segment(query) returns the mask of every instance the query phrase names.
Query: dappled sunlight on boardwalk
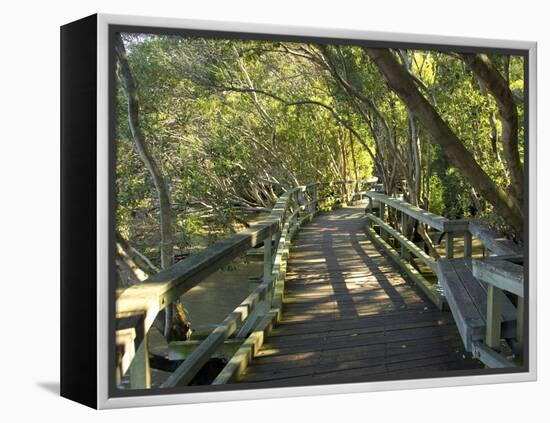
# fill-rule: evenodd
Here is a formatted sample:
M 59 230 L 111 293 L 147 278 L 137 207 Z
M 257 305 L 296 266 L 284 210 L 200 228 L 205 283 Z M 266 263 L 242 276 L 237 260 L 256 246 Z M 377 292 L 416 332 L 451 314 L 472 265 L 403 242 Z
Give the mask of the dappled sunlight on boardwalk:
M 477 360 L 465 359 L 461 342 L 451 314 L 439 310 L 426 299 L 423 294 L 399 273 L 373 245 L 363 231 L 364 223 L 363 207 L 358 206 L 337 210 L 319 217 L 301 229 L 294 241 L 288 264 L 282 321 L 274 329 L 243 376 L 243 381 L 260 383 L 279 380 L 288 384 L 329 381 L 342 378 L 347 381 L 376 379 L 405 373 L 428 372 L 479 367 Z

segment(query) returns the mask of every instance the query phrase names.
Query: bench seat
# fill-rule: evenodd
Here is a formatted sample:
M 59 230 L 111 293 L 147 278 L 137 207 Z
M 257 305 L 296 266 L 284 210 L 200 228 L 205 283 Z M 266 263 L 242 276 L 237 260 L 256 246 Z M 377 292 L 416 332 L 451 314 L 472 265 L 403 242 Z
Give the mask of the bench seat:
M 442 259 L 438 261 L 436 272 L 447 302 L 454 318 L 466 350 L 472 352 L 472 343 L 485 339 L 487 299 L 487 285 L 473 276 L 471 259 L 459 259 Z M 516 324 L 516 308 L 506 296 L 502 294 L 501 320 L 502 324 L 501 328 L 502 338 L 515 338 Z

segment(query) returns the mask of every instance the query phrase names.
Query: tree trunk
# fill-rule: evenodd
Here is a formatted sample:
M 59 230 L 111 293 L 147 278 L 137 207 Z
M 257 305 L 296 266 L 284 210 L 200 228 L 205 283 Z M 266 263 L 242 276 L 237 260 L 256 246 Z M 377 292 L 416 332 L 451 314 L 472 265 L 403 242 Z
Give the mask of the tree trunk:
M 410 201 L 413 205 L 418 206 L 420 201 L 421 171 L 420 154 L 418 142 L 419 141 L 419 137 L 415 118 L 410 109 L 407 108 L 407 114 L 409 122 L 410 146 L 413 158 L 413 163 L 412 180 L 409 188 L 411 200 Z M 412 76 L 411 64 L 408 58 L 406 50 L 400 50 L 400 55 L 404 63 L 406 69 L 410 76 Z
M 352 135 L 351 131 L 348 131 L 349 137 L 350 147 L 352 160 L 354 171 L 354 175 L 356 183 L 356 188 L 358 187 L 359 181 L 359 177 L 356 159 L 353 136 Z
M 517 110 L 512 93 L 506 80 L 499 72 L 488 57 L 484 54 L 461 54 L 462 59 L 471 69 L 476 76 L 493 96 L 497 104 L 502 125 L 502 134 L 501 138 L 503 145 L 503 156 L 509 170 L 510 176 L 510 192 L 514 199 L 518 208 L 522 208 L 523 202 L 523 167 L 520 160 L 518 145 L 518 119 Z
M 158 272 L 158 268 L 157 268 L 141 253 L 131 246 L 127 240 L 121 235 L 119 231 L 116 231 L 115 235 L 115 239 L 118 247 L 120 247 L 123 251 L 122 256 L 127 256 L 135 265 L 140 270 L 144 273 L 146 277 L 154 274 Z
M 369 48 L 365 47 L 364 50 L 378 67 L 390 87 L 400 98 L 437 143 L 441 146 L 443 151 L 451 163 L 460 170 L 462 174 L 476 190 L 484 196 L 494 207 L 497 213 L 503 217 L 520 235 L 523 229 L 523 215 L 521 207 L 502 189 L 496 185 L 475 160 L 474 158 L 434 108 L 418 90 L 412 78 L 387 49 Z
M 151 154 L 143 133 L 140 126 L 139 107 L 139 101 L 136 81 L 131 71 L 126 52 L 120 33 L 115 36 L 115 50 L 118 61 L 121 81 L 127 98 L 128 106 L 128 122 L 137 150 L 153 181 L 159 199 L 160 219 L 161 245 L 161 268 L 167 268 L 173 264 L 173 230 L 171 204 L 169 192 L 166 182 L 162 175 L 158 165 Z M 164 334 L 169 340 L 172 323 L 172 312 L 171 307 L 167 307 L 165 313 L 165 321 Z

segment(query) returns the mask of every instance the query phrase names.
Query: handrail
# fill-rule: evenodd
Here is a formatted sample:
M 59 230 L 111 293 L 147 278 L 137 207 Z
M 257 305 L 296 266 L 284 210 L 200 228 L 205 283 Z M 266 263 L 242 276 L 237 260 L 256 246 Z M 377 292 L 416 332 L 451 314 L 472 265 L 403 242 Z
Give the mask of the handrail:
M 522 248 L 512 241 L 507 239 L 499 232 L 491 228 L 483 222 L 472 219 L 469 222 L 468 229 L 471 234 L 481 241 L 486 248 L 498 255 L 522 255 Z
M 463 220 L 452 220 L 442 216 L 429 212 L 400 199 L 387 196 L 387 195 L 375 192 L 367 192 L 367 196 L 372 200 L 376 200 L 413 218 L 441 232 L 459 232 L 464 231 L 467 227 L 469 221 Z
M 369 209 L 372 210 L 373 206 L 373 201 L 377 201 L 382 204 L 394 209 L 409 217 L 419 221 L 429 226 L 438 231 L 446 233 L 448 243 L 451 244 L 455 233 L 463 234 L 465 238 L 465 256 L 471 256 L 471 237 L 474 236 L 489 250 L 497 255 L 522 255 L 522 249 L 512 241 L 505 238 L 503 234 L 491 228 L 485 223 L 475 219 L 462 219 L 454 220 L 429 212 L 400 199 L 391 197 L 377 192 L 368 191 L 366 195 L 369 199 Z M 447 253 L 452 257 L 452 249 L 448 249 Z
M 342 192 L 336 197 L 344 202 L 347 194 L 343 188 L 349 184 L 354 184 L 356 188 L 364 181 L 339 181 L 335 182 L 319 182 L 297 187 L 287 191 L 278 198 L 269 216 L 264 220 L 243 231 L 217 242 L 210 247 L 152 276 L 145 281 L 118 293 L 116 301 L 116 315 L 117 319 L 140 314 L 144 316 L 141 329 L 145 336 L 135 355 L 147 360 L 146 342 L 147 334 L 159 312 L 172 303 L 187 291 L 246 251 L 264 243 L 266 252 L 270 252 L 273 235 L 281 235 L 273 264 L 270 256 L 265 263 L 264 282 L 252 293 L 204 340 L 193 354 L 185 360 L 184 364 L 173 373 L 163 386 L 172 386 L 176 383 L 184 383 L 189 381 L 223 341 L 232 334 L 235 330 L 273 290 L 277 291 L 276 281 L 265 276 L 271 274 L 276 277 L 281 260 L 279 250 L 285 247 L 286 237 L 282 236 L 289 232 L 301 211 L 307 210 L 309 215 L 316 213 L 319 201 L 319 190 L 325 186 L 342 185 Z M 299 205 L 299 193 L 308 193 L 312 201 Z M 131 387 L 150 388 L 150 381 L 144 385 L 133 383 Z M 141 362 L 142 372 L 147 373 L 146 365 Z M 147 376 L 138 379 L 147 381 Z
M 524 287 L 523 266 L 512 262 L 518 256 L 496 256 L 494 257 L 487 257 L 480 259 L 473 260 L 472 265 L 473 273 L 475 277 L 502 290 L 509 292 L 519 297 L 524 298 Z

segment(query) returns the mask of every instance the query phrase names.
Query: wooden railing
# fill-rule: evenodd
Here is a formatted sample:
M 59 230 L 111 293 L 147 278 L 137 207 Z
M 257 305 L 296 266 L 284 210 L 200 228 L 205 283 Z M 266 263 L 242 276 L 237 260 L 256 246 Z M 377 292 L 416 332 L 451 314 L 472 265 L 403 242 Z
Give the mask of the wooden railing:
M 414 267 L 408 261 L 409 253 L 415 256 L 435 272 L 436 260 L 427 254 L 419 247 L 407 238 L 404 231 L 409 221 L 414 219 L 429 227 L 445 234 L 446 257 L 450 258 L 454 257 L 454 241 L 457 236 L 464 236 L 464 256 L 471 256 L 471 235 L 468 231 L 468 221 L 460 220 L 452 220 L 424 210 L 400 199 L 389 197 L 384 194 L 373 192 L 368 192 L 369 203 L 367 217 L 369 224 L 367 230 L 371 236 L 394 260 L 405 272 L 426 294 L 434 304 L 441 308 L 444 302 L 444 297 L 440 287 L 430 282 Z M 389 210 L 394 210 L 400 223 L 392 226 L 387 221 L 386 214 L 389 218 Z M 398 253 L 389 243 L 390 237 L 401 246 Z M 378 225 L 379 233 L 374 232 L 373 225 Z
M 514 365 L 498 353 L 501 339 L 502 316 L 506 305 L 507 315 L 514 314 L 515 323 L 514 334 L 518 344 L 516 350 L 522 353 L 523 331 L 523 279 L 522 252 L 519 246 L 485 224 L 475 220 L 452 220 L 426 211 L 399 199 L 375 192 L 368 192 L 369 203 L 366 216 L 367 222 L 366 230 L 374 241 L 387 252 L 402 269 L 426 294 L 440 309 L 448 302 L 467 350 L 490 367 L 507 367 Z M 445 253 L 437 258 L 431 256 L 406 237 L 404 231 L 410 219 L 416 220 L 431 229 L 442 233 L 445 239 Z M 430 282 L 410 260 L 411 254 L 432 270 L 439 283 Z M 483 257 L 472 259 L 472 237 L 481 243 L 484 249 Z M 463 252 L 455 259 L 455 242 L 460 237 L 464 239 Z M 476 318 L 473 313 L 486 302 L 486 311 Z M 508 296 L 517 296 L 514 307 Z M 389 223 L 390 209 L 393 214 L 393 225 Z M 468 316 L 468 310 L 475 311 Z M 506 297 L 502 291 L 508 292 Z
M 309 220 L 321 209 L 349 202 L 356 198 L 362 198 L 366 192 L 361 191 L 362 182 L 349 181 L 314 183 L 289 190 L 280 196 L 267 219 L 245 230 L 218 242 L 206 249 L 156 274 L 145 281 L 119 292 L 116 299 L 117 337 L 118 360 L 117 367 L 117 382 L 129 371 L 131 389 L 151 388 L 151 380 L 148 353 L 148 332 L 159 312 L 178 299 L 186 292 L 245 252 L 263 244 L 264 252 L 263 282 L 201 342 L 198 346 L 164 382 L 160 387 L 169 387 L 188 384 L 226 339 L 238 333 L 243 340 L 242 345 L 213 383 L 227 383 L 245 364 L 252 351 L 263 342 L 262 335 L 280 315 L 283 301 L 284 283 L 289 244 L 294 234 L 303 223 Z M 136 326 L 128 325 L 132 321 Z M 272 248 L 273 241 L 276 248 Z

